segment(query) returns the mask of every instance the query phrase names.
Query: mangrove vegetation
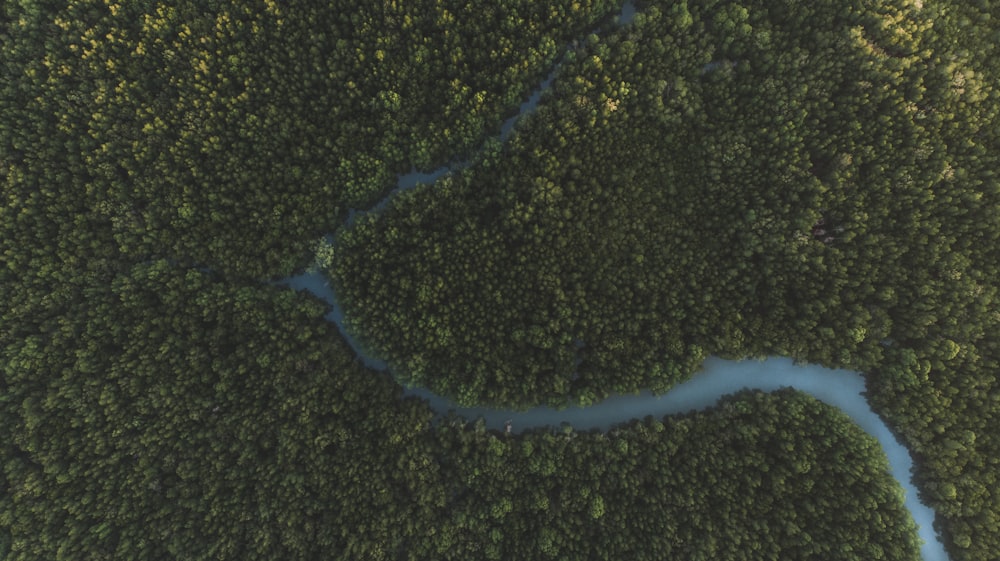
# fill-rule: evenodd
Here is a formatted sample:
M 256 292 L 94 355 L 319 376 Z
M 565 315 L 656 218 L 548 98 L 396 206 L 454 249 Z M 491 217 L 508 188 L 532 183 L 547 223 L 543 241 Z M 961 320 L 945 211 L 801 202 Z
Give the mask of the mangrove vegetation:
M 425 386 L 465 404 L 589 404 L 617 392 L 668 391 L 712 355 L 735 358 L 777 355 L 864 372 L 869 400 L 913 453 L 918 483 L 953 561 L 987 561 L 1000 552 L 1000 336 L 1000 56 L 1000 6 L 990 0 L 644 1 L 629 25 L 613 25 L 622 2 L 601 0 L 221 1 L 27 0 L 0 3 L 0 561 L 107 559 L 315 560 L 564 559 L 918 559 L 916 532 L 878 444 L 837 410 L 797 391 L 741 392 L 704 411 L 632 421 L 605 432 L 558 427 L 507 434 L 470 419 L 437 419 L 424 401 L 404 396 L 401 384 Z M 392 373 L 367 369 L 325 316 L 326 303 L 274 283 L 318 261 L 330 278 L 352 332 Z M 467 162 L 440 181 L 395 194 L 371 213 L 403 172 Z M 500 125 L 553 68 L 556 76 L 538 106 L 501 139 Z

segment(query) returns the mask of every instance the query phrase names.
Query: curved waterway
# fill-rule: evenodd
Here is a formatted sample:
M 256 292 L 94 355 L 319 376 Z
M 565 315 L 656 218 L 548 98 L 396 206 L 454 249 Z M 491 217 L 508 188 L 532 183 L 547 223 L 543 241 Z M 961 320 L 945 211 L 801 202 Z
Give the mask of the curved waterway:
M 803 392 L 839 409 L 879 442 L 888 459 L 892 474 L 905 491 L 905 503 L 918 527 L 919 534 L 924 543 L 921 549 L 923 561 L 947 561 L 948 557 L 933 527 L 934 511 L 920 501 L 911 478 L 912 460 L 908 451 L 894 436 L 882 420 L 871 409 L 863 396 L 864 382 L 861 373 L 845 370 L 836 370 L 810 364 L 796 364 L 789 358 L 772 358 L 762 361 L 732 361 L 712 357 L 706 360 L 701 371 L 687 381 L 672 388 L 668 393 L 659 396 L 646 392 L 635 395 L 614 396 L 592 406 L 559 408 L 537 407 L 523 411 L 477 407 L 461 407 L 448 399 L 423 388 L 406 388 L 403 395 L 423 398 L 437 414 L 442 416 L 452 412 L 470 420 L 482 418 L 488 428 L 503 430 L 508 420 L 514 432 L 543 427 L 558 427 L 567 422 L 576 430 L 608 430 L 615 425 L 652 415 L 657 418 L 713 406 L 724 396 L 746 389 L 770 391 L 788 387 Z M 385 362 L 365 355 L 355 339 L 343 328 L 343 315 L 328 281 L 321 273 L 313 272 L 286 279 L 281 283 L 297 290 L 306 290 L 330 304 L 332 309 L 326 316 L 327 320 L 337 325 L 344 337 L 368 367 L 380 370 L 387 369 Z
M 912 460 L 908 451 L 893 435 L 887 426 L 871 409 L 863 396 L 864 382 L 860 373 L 844 370 L 835 370 L 815 365 L 796 364 L 789 358 L 772 358 L 762 361 L 731 361 L 712 357 L 706 360 L 701 371 L 660 397 L 647 392 L 629 396 L 614 396 L 592 406 L 560 408 L 538 407 L 523 411 L 477 407 L 463 407 L 424 388 L 406 388 L 403 395 L 424 399 L 437 414 L 442 416 L 451 412 L 470 420 L 482 418 L 488 428 L 503 430 L 509 420 L 513 432 L 545 427 L 559 427 L 565 422 L 577 430 L 608 430 L 616 425 L 647 416 L 660 417 L 715 406 L 721 398 L 744 389 L 774 390 L 789 388 L 804 392 L 839 409 L 879 442 L 888 458 L 891 472 L 905 491 L 905 503 L 918 527 L 919 535 L 923 541 L 921 552 L 924 561 L 949 561 L 943 545 L 933 527 L 934 511 L 920 501 L 911 478 Z M 297 290 L 307 290 L 332 306 L 325 318 L 336 325 L 344 337 L 368 367 L 383 371 L 388 368 L 384 361 L 368 356 L 343 325 L 343 312 L 327 279 L 320 272 L 310 272 L 277 282 Z M 359 212 L 380 212 L 396 193 L 423 183 L 432 183 L 447 173 L 466 167 L 470 162 L 460 162 L 425 173 L 414 171 L 399 176 L 396 187 L 381 201 L 367 211 L 351 211 L 348 226 Z M 561 64 L 557 63 L 552 71 L 520 107 L 518 113 L 501 125 L 500 142 L 506 141 L 517 121 L 536 108 L 544 92 L 549 89 Z M 636 12 L 633 2 L 628 1 L 616 19 L 622 25 L 630 23 Z M 711 62 L 705 71 L 713 70 Z

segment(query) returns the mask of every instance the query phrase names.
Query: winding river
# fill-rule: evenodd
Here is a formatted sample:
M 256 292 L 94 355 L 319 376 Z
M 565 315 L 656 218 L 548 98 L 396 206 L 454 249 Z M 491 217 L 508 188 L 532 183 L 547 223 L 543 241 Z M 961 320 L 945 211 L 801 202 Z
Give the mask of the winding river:
M 702 371 L 660 396 L 645 392 L 635 395 L 618 395 L 588 407 L 570 407 L 560 410 L 548 407 L 538 407 L 523 411 L 461 406 L 424 388 L 405 388 L 404 395 L 425 399 L 433 411 L 441 415 L 453 412 L 468 419 L 483 418 L 488 428 L 503 430 L 506 422 L 511 420 L 513 432 L 568 423 L 576 430 L 607 430 L 615 425 L 650 415 L 658 418 L 713 406 L 724 396 L 747 388 L 770 391 L 791 386 L 839 409 L 879 442 L 887 456 L 893 476 L 905 491 L 905 504 L 917 525 L 923 544 L 921 550 L 923 561 L 949 561 L 943 545 L 933 527 L 934 511 L 919 500 L 916 488 L 911 480 L 912 460 L 908 451 L 894 436 L 878 415 L 873 412 L 863 396 L 864 382 L 861 373 L 845 370 L 836 370 L 814 365 L 793 363 L 792 359 L 775 357 L 762 361 L 731 361 L 712 357 L 705 361 Z M 379 370 L 387 369 L 385 362 L 362 353 L 359 344 L 343 327 L 343 314 L 327 279 L 318 271 L 284 279 L 282 283 L 296 290 L 305 290 L 327 302 L 332 308 L 325 319 L 337 325 L 344 337 L 368 367 Z
M 905 503 L 918 527 L 919 534 L 924 543 L 920 551 L 924 561 L 947 561 L 948 557 L 933 525 L 934 511 L 920 501 L 911 479 L 912 460 L 906 448 L 898 442 L 886 425 L 871 409 L 863 396 L 864 382 L 860 373 L 844 370 L 834 370 L 815 365 L 795 364 L 791 359 L 775 357 L 762 361 L 728 361 L 712 357 L 705 361 L 702 371 L 660 397 L 647 392 L 629 396 L 615 396 L 589 407 L 571 407 L 560 410 L 547 407 L 538 407 L 524 411 L 493 409 L 478 407 L 464 408 L 423 388 L 407 388 L 403 394 L 426 400 L 434 411 L 442 415 L 451 411 L 468 419 L 483 418 L 487 427 L 502 430 L 509 420 L 514 432 L 536 427 L 557 426 L 566 423 L 579 430 L 597 429 L 608 430 L 614 425 L 650 415 L 659 417 L 713 406 L 724 396 L 746 388 L 770 391 L 788 387 L 807 393 L 824 402 L 838 408 L 878 441 L 887 455 L 892 474 L 905 490 Z M 278 283 L 297 290 L 307 290 L 332 306 L 325 319 L 335 324 L 366 365 L 374 369 L 386 370 L 386 363 L 360 351 L 360 345 L 343 327 L 343 312 L 327 279 L 320 272 L 310 272 L 284 279 Z M 359 212 L 379 212 L 396 193 L 423 183 L 431 183 L 450 171 L 464 167 L 469 162 L 462 162 L 428 173 L 413 172 L 400 176 L 395 189 L 368 211 L 352 211 L 349 224 Z M 506 140 L 517 120 L 537 107 L 542 94 L 554 79 L 558 64 L 520 108 L 518 114 L 505 121 L 501 128 L 500 141 Z M 621 24 L 630 23 L 636 12 L 632 2 L 627 2 L 616 20 Z

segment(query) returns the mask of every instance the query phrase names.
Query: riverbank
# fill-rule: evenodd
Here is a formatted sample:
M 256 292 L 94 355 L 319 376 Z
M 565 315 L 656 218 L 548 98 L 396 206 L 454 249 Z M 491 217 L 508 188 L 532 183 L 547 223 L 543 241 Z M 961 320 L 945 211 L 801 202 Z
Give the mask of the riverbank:
M 608 431 L 616 425 L 647 416 L 660 417 L 713 407 L 724 396 L 746 389 L 773 391 L 783 388 L 793 388 L 839 409 L 879 442 L 888 459 L 892 474 L 905 491 L 905 503 L 919 528 L 923 561 L 947 561 L 948 557 L 933 526 L 934 512 L 919 500 L 918 492 L 911 479 L 913 463 L 910 454 L 863 398 L 864 382 L 861 373 L 826 368 L 818 365 L 796 364 L 789 358 L 773 357 L 763 361 L 733 361 L 712 357 L 705 361 L 703 369 L 687 381 L 676 386 L 663 396 L 646 392 L 631 396 L 614 396 L 592 406 L 559 408 L 536 407 L 524 411 L 478 407 L 460 407 L 450 400 L 422 388 L 406 388 L 404 396 L 425 400 L 440 418 L 451 413 L 472 421 L 481 418 L 488 429 L 505 432 L 508 420 L 514 433 L 543 428 L 560 428 L 564 423 L 579 431 L 595 430 Z M 387 370 L 385 362 L 361 352 L 357 342 L 343 326 L 343 315 L 328 281 L 319 273 L 307 273 L 281 281 L 294 290 L 306 290 L 332 306 L 325 319 L 335 324 L 366 366 L 379 370 Z

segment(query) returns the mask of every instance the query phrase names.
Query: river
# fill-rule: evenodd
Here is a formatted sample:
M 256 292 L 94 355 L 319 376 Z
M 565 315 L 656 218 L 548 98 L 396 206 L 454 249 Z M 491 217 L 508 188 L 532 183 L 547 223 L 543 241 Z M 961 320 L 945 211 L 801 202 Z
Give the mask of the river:
M 919 534 L 924 543 L 921 549 L 923 561 L 947 561 L 948 557 L 933 525 L 934 511 L 920 501 L 911 478 L 912 460 L 908 451 L 894 436 L 879 416 L 873 412 L 863 396 L 864 382 L 861 373 L 845 370 L 835 370 L 815 365 L 793 363 L 792 359 L 776 357 L 761 361 L 731 361 L 712 357 L 706 360 L 701 371 L 660 397 L 647 392 L 636 395 L 614 396 L 594 405 L 561 409 L 538 407 L 523 411 L 477 407 L 465 408 L 424 388 L 405 388 L 404 395 L 425 399 L 433 411 L 441 415 L 453 412 L 470 420 L 482 417 L 488 428 L 503 430 L 506 422 L 511 420 L 513 432 L 568 423 L 576 430 L 608 430 L 614 425 L 650 415 L 658 418 L 713 406 L 724 396 L 747 388 L 770 391 L 791 386 L 839 409 L 879 442 L 888 459 L 892 475 L 905 491 L 905 503 L 918 527 Z M 327 320 L 337 325 L 344 337 L 368 367 L 385 371 L 387 363 L 362 353 L 357 342 L 343 327 L 343 314 L 327 279 L 318 271 L 284 279 L 280 282 L 296 290 L 306 290 L 330 304 Z
M 510 420 L 513 432 L 545 426 L 557 427 L 568 422 L 576 430 L 607 430 L 614 425 L 650 415 L 657 417 L 711 407 L 722 397 L 747 388 L 768 391 L 791 387 L 838 408 L 879 442 L 888 458 L 892 474 L 905 491 L 905 504 L 917 525 L 923 543 L 921 553 L 924 561 L 949 561 L 943 545 L 933 527 L 934 511 L 920 501 L 911 479 L 912 460 L 906 448 L 898 442 L 886 425 L 871 409 L 863 396 L 864 382 L 861 373 L 844 370 L 834 370 L 816 365 L 795 364 L 791 359 L 776 357 L 761 361 L 730 361 L 712 357 L 706 360 L 701 371 L 660 397 L 647 392 L 630 396 L 615 396 L 588 407 L 571 407 L 560 410 L 547 407 L 538 407 L 523 411 L 484 408 L 480 407 L 464 408 L 423 388 L 407 388 L 403 395 L 423 398 L 439 416 L 452 411 L 470 420 L 482 417 L 488 428 L 502 430 Z M 379 370 L 386 370 L 386 363 L 361 351 L 358 342 L 343 327 L 343 312 L 327 279 L 319 272 L 309 272 L 278 281 L 296 290 L 307 290 L 332 306 L 325 319 L 337 325 L 341 333 L 367 366 Z M 423 183 L 432 183 L 447 173 L 466 166 L 469 162 L 461 162 L 426 173 L 415 171 L 399 176 L 396 186 L 383 200 L 368 210 L 351 212 L 348 224 L 361 212 L 380 212 L 395 194 Z M 544 93 L 551 85 L 558 69 L 558 64 L 520 107 L 518 113 L 501 125 L 500 142 L 506 141 L 520 118 L 534 110 Z M 631 1 L 626 3 L 617 19 L 619 24 L 628 25 L 637 11 Z

